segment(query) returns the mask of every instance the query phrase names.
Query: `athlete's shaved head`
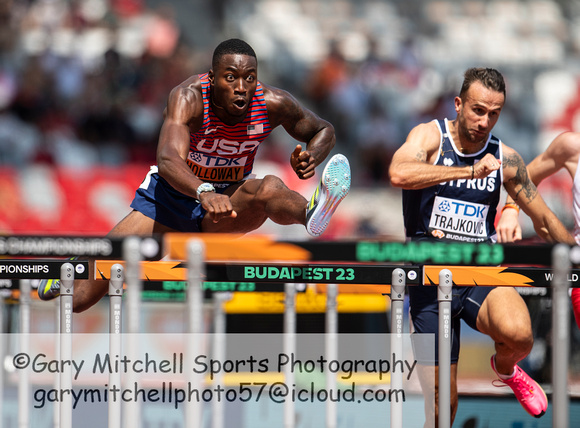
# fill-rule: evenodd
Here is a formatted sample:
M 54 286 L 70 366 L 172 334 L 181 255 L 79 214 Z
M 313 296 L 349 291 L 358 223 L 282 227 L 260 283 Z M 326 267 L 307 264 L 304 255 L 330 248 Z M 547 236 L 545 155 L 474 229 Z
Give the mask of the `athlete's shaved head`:
M 501 73 L 495 69 L 491 68 L 470 68 L 465 71 L 463 84 L 460 93 L 460 97 L 463 99 L 468 90 L 474 82 L 480 82 L 485 87 L 494 91 L 503 93 L 505 99 L 506 95 L 505 82 Z
M 212 68 L 216 69 L 219 62 L 224 55 L 235 55 L 235 54 L 251 56 L 257 59 L 255 52 L 251 46 L 243 40 L 234 38 L 224 41 L 217 46 L 214 51 L 212 61 Z

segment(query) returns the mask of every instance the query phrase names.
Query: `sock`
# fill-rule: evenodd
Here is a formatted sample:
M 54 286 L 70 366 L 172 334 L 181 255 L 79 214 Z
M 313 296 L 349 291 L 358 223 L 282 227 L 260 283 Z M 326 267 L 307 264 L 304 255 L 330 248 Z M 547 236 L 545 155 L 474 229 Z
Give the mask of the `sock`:
M 516 372 L 516 370 L 515 365 L 513 371 L 511 374 L 507 375 L 502 374 L 494 370 L 499 378 L 503 380 L 507 380 L 510 379 L 515 376 Z M 493 356 L 494 360 L 494 368 L 496 365 L 495 355 Z
M 573 288 L 571 292 L 571 295 L 573 311 L 576 322 L 576 323 L 580 329 L 580 288 Z

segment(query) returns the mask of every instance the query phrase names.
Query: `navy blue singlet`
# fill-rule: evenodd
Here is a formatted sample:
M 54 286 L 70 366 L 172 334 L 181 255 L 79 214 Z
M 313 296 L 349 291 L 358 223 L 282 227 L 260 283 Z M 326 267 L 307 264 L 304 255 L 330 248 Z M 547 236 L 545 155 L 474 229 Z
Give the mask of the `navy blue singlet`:
M 497 241 L 494 223 L 503 180 L 502 168 L 482 179 L 463 179 L 444 182 L 427 188 L 416 190 L 403 190 L 403 210 L 406 235 L 408 239 L 434 238 L 455 241 L 472 242 Z M 438 157 L 433 164 L 438 165 L 463 167 L 474 165 L 488 153 L 493 154 L 497 159 L 502 159 L 501 141 L 490 134 L 485 146 L 479 152 L 472 154 L 463 154 L 459 152 L 448 130 L 448 121 L 435 120 L 442 134 Z

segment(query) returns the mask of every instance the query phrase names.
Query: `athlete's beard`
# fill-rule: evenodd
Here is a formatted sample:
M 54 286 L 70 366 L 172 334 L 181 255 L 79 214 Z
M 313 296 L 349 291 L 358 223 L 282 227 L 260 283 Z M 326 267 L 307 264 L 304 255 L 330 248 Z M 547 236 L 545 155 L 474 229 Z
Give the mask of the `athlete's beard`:
M 480 144 L 486 140 L 488 136 L 488 134 L 484 134 L 486 135 L 480 139 L 478 139 L 470 133 L 468 128 L 467 128 L 462 120 L 460 120 L 459 123 L 459 127 L 458 132 L 460 135 L 461 139 L 470 143 L 474 145 L 476 145 Z

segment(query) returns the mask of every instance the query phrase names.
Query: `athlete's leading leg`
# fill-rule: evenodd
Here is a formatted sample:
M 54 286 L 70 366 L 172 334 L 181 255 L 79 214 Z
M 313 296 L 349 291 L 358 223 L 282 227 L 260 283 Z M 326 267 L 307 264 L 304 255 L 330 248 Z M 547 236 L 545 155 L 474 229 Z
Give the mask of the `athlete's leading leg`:
M 503 374 L 511 374 L 515 365 L 530 353 L 533 343 L 533 336 L 529 312 L 525 303 L 515 289 L 508 287 L 497 287 L 491 291 L 484 301 L 477 317 L 477 327 L 479 331 L 490 336 L 495 341 L 496 355 L 496 370 Z
M 311 236 L 318 236 L 324 232 L 336 208 L 349 192 L 351 176 L 350 167 L 347 158 L 339 154 L 332 157 L 327 163 L 324 169 L 318 186 L 309 202 L 300 194 L 290 189 L 277 176 L 269 175 L 260 180 L 248 180 L 239 185 L 232 186 L 226 190 L 226 194 L 230 195 L 233 207 L 237 214 L 237 218 L 226 218 L 214 224 L 209 218 L 205 218 L 202 223 L 202 232 L 228 232 L 247 233 L 260 227 L 269 218 L 279 225 L 304 224 Z
M 495 342 L 496 355 L 492 357 L 491 364 L 493 369 L 503 383 L 511 387 L 516 397 L 527 412 L 536 418 L 543 415 L 547 408 L 547 399 L 543 389 L 516 364 L 528 355 L 533 345 L 533 336 L 530 317 L 526 304 L 514 288 L 504 287 L 497 287 L 489 293 L 482 305 L 477 318 L 477 327 L 481 332 L 490 336 Z
M 261 179 L 249 179 L 238 185 L 232 186 L 225 191 L 230 196 L 233 207 L 237 214 L 237 218 L 224 218 L 215 224 L 207 215 L 202 222 L 202 231 L 216 233 L 246 233 L 257 229 L 269 218 L 276 223 L 281 225 L 300 224 L 306 224 L 306 200 L 303 196 L 287 187 L 279 177 L 268 175 Z

